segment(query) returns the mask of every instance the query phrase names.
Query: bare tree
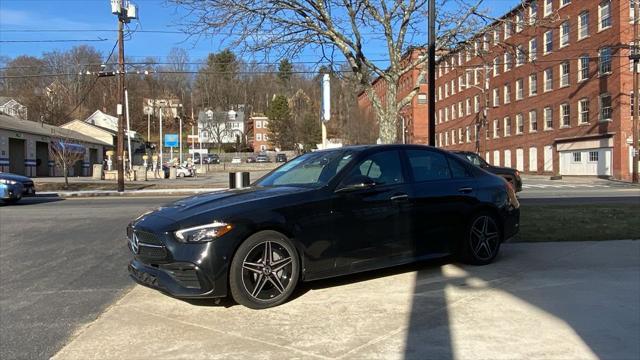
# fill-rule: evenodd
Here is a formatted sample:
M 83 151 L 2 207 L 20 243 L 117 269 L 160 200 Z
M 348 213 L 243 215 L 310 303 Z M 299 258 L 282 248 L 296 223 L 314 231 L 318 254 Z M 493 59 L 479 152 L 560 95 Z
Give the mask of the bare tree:
M 325 58 L 330 61 L 334 60 L 333 54 L 336 50 L 345 58 L 357 80 L 363 87 L 371 101 L 379 124 L 379 137 L 385 144 L 397 141 L 397 121 L 399 111 L 412 100 L 419 90 L 419 85 L 426 72 L 426 52 L 419 46 L 417 56 L 411 56 L 407 62 L 405 54 L 413 49 L 411 43 L 424 25 L 426 0 L 318 0 L 171 0 L 176 4 L 187 9 L 191 19 L 185 29 L 192 34 L 210 33 L 220 31 L 233 34 L 232 43 L 252 52 L 275 52 L 279 55 L 291 57 L 312 46 L 323 53 Z M 438 17 L 439 47 L 446 48 L 465 39 L 481 25 L 478 7 L 484 0 L 440 0 Z M 421 67 L 420 78 L 416 80 L 411 91 L 402 98 L 398 99 L 398 82 L 402 76 L 416 67 Z M 381 40 L 388 56 L 387 62 L 377 62 L 371 52 L 378 49 L 371 45 Z M 375 90 L 372 84 L 371 75 L 379 77 L 384 84 L 384 96 Z
M 205 136 L 213 141 L 217 146 L 219 152 L 221 152 L 222 145 L 224 140 L 229 134 L 226 124 L 228 117 L 227 112 L 210 110 L 211 112 L 211 116 L 208 115 L 207 111 L 203 112 L 200 117 L 201 129 Z
M 83 161 L 86 150 L 84 146 L 64 136 L 58 136 L 52 138 L 49 145 L 49 155 L 53 160 L 56 166 L 62 169 L 65 180 L 65 188 L 69 187 L 68 179 L 69 169 L 73 167 L 77 161 Z

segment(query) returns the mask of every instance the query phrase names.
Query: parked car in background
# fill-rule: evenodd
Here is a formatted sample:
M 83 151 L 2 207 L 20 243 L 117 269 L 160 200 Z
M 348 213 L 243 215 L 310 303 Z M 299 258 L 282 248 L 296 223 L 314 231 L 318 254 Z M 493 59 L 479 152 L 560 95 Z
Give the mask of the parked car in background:
M 232 157 L 231 164 L 241 164 L 242 162 L 241 158 L 239 157 L 234 157 L 233 159 Z
M 464 151 L 454 151 L 454 153 L 463 159 L 468 161 L 473 164 L 487 171 L 497 175 L 501 176 L 507 180 L 513 187 L 516 192 L 520 192 L 522 189 L 522 182 L 519 171 L 516 169 L 511 168 L 494 166 L 488 163 L 480 156 L 477 153 Z
M 256 158 L 253 156 L 248 156 L 246 159 L 246 163 L 254 163 L 256 162 Z
M 28 177 L 10 173 L 0 172 L 0 183 L 5 185 L 6 189 L 2 190 L 3 193 L 2 200 L 7 203 L 14 203 L 18 201 L 23 197 L 35 196 L 36 192 L 33 180 Z
M 489 264 L 497 257 L 501 243 L 518 233 L 520 212 L 514 189 L 500 177 L 482 170 L 446 151 L 419 145 L 380 145 L 350 147 L 318 151 L 301 155 L 272 171 L 247 188 L 208 193 L 180 200 L 138 217 L 126 229 L 133 258 L 128 267 L 131 277 L 138 282 L 180 298 L 232 297 L 238 304 L 257 309 L 280 305 L 288 299 L 300 281 L 309 281 L 398 265 L 453 254 L 466 263 L 480 265 Z M 384 298 L 386 291 L 382 286 L 376 296 Z
M 260 154 L 256 156 L 256 162 L 259 163 L 266 163 L 270 162 L 270 161 L 269 157 L 265 154 Z
M 220 158 L 218 154 L 209 154 L 203 159 L 205 164 L 220 164 Z
M 278 153 L 276 156 L 275 161 L 278 162 L 287 162 L 287 158 L 286 154 L 282 153 Z
M 177 166 L 176 169 L 176 177 L 189 177 L 194 176 L 195 172 L 193 168 L 192 167 L 182 166 Z

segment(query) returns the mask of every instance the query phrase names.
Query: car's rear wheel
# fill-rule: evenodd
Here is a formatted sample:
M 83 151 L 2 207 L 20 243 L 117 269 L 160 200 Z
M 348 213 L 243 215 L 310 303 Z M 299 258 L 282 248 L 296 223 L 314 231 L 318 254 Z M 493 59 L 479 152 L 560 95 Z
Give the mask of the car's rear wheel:
M 237 303 L 253 309 L 262 309 L 279 305 L 286 301 L 295 289 L 299 276 L 300 262 L 293 244 L 287 237 L 280 233 L 273 231 L 262 231 L 251 236 L 240 245 L 232 261 L 229 278 L 229 284 L 232 297 Z
M 483 265 L 491 263 L 495 258 L 499 252 L 501 240 L 501 231 L 497 221 L 492 214 L 486 212 L 482 212 L 473 216 L 468 226 L 462 246 L 462 260 L 468 263 L 476 265 Z

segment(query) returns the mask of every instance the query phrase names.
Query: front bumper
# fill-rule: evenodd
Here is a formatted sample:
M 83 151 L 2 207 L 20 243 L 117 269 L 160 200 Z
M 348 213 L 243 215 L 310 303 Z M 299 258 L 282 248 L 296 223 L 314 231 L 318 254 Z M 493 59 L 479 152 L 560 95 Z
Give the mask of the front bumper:
M 227 293 L 227 276 L 228 256 L 219 254 L 226 254 L 226 248 L 220 245 L 214 246 L 217 241 L 200 244 L 186 244 L 176 241 L 171 234 L 154 233 L 149 231 L 127 228 L 128 249 L 133 253 L 134 257 L 129 263 L 128 270 L 131 278 L 140 284 L 156 289 L 178 298 L 206 298 L 225 297 Z M 134 232 L 137 240 L 133 240 Z

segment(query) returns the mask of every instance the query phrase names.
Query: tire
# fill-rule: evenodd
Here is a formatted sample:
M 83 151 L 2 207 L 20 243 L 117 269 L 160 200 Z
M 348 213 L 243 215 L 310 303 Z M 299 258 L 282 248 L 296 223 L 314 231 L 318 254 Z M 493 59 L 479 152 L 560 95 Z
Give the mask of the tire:
M 502 232 L 499 224 L 494 215 L 488 212 L 481 212 L 472 216 L 468 224 L 462 241 L 461 252 L 461 260 L 466 263 L 476 265 L 485 265 L 491 263 L 499 253 L 502 236 Z
M 230 291 L 233 298 L 237 303 L 253 309 L 263 309 L 276 306 L 285 302 L 293 292 L 298 282 L 300 271 L 300 261 L 296 250 L 292 242 L 283 234 L 273 231 L 261 231 L 249 237 L 240 245 L 233 258 L 230 269 L 229 280 Z

